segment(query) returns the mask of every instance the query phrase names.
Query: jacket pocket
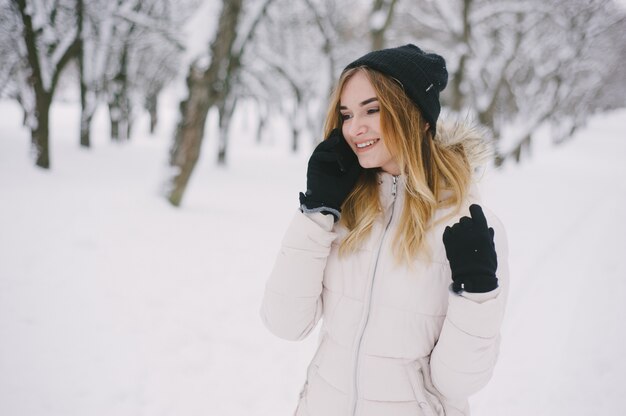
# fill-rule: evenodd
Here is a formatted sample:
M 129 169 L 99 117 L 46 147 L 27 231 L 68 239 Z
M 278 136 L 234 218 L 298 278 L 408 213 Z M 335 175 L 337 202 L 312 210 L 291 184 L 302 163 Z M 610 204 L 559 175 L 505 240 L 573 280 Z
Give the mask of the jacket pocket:
M 308 415 L 307 406 L 307 397 L 309 385 L 309 381 L 317 372 L 319 368 L 319 364 L 316 359 L 319 355 L 319 349 L 315 355 L 308 367 L 307 372 L 307 378 L 305 382 L 300 391 L 298 399 L 298 404 L 294 412 L 293 416 L 304 416 Z
M 419 362 L 415 361 L 407 365 L 406 368 L 407 375 L 417 403 L 421 411 L 424 416 L 445 416 L 445 412 L 441 403 L 437 397 L 425 388 L 424 376 L 424 372 Z
M 306 379 L 304 384 L 300 392 L 299 397 L 299 401 L 301 404 L 303 400 L 306 400 L 307 392 L 310 381 L 319 370 L 320 364 L 323 358 L 324 352 L 323 350 L 326 348 L 325 342 L 326 338 L 326 334 L 322 334 L 316 351 L 313 357 L 310 362 L 306 372 Z

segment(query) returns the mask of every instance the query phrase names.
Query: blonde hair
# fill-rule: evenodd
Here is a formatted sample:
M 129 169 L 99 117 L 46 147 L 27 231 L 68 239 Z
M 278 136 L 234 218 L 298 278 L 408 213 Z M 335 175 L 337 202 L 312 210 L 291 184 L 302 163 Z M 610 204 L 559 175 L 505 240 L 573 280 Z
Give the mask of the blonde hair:
M 444 207 L 456 207 L 446 219 L 459 210 L 467 195 L 472 175 L 472 168 L 462 143 L 444 143 L 436 140 L 419 110 L 407 96 L 398 82 L 383 74 L 365 67 L 356 67 L 343 73 L 331 98 L 324 128 L 324 136 L 327 137 L 332 129 L 341 128 L 342 122 L 339 109 L 341 93 L 347 81 L 358 71 L 363 71 L 374 88 L 380 107 L 380 130 L 386 146 L 405 177 L 405 199 L 403 212 L 394 242 L 394 254 L 398 262 L 411 262 L 421 249 L 429 256 L 430 250 L 425 241 L 426 232 L 433 226 L 432 219 L 436 209 Z M 341 222 L 349 231 L 340 248 L 340 254 L 352 253 L 368 235 L 382 210 L 379 198 L 377 176 L 379 169 L 366 169 L 342 206 Z M 450 195 L 443 199 L 443 190 L 447 190 Z

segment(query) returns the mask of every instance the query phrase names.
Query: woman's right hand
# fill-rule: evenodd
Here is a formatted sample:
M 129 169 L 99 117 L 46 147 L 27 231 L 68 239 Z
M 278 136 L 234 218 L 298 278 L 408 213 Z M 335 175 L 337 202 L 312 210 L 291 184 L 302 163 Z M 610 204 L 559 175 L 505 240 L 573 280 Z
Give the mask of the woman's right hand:
M 341 206 L 356 184 L 362 170 L 357 157 L 344 138 L 340 129 L 333 129 L 327 139 L 321 142 L 314 150 L 308 162 L 307 181 L 307 193 L 300 193 L 300 200 L 302 212 L 321 212 L 325 214 L 333 214 L 336 221 L 340 218 Z

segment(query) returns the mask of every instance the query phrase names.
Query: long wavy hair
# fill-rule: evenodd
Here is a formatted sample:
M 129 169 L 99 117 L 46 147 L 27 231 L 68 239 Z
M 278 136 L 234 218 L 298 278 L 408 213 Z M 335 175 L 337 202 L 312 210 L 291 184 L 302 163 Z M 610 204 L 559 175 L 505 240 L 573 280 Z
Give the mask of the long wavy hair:
M 436 140 L 419 110 L 404 92 L 402 86 L 395 80 L 379 72 L 366 67 L 358 67 L 346 71 L 342 74 L 332 95 L 324 127 L 324 137 L 328 137 L 332 129 L 341 128 L 340 97 L 346 82 L 358 71 L 364 72 L 374 88 L 380 107 L 380 130 L 385 144 L 405 177 L 405 199 L 401 222 L 394 240 L 394 254 L 398 262 L 412 262 L 421 249 L 429 257 L 431 253 L 425 242 L 426 232 L 434 225 L 431 221 L 436 210 L 443 207 L 456 207 L 446 219 L 459 210 L 467 195 L 472 175 L 472 167 L 462 143 L 447 143 Z M 342 205 L 341 223 L 349 230 L 340 247 L 340 254 L 352 253 L 369 234 L 382 210 L 379 198 L 377 176 L 380 169 L 365 169 L 357 184 Z M 447 191 L 444 199 L 443 190 Z

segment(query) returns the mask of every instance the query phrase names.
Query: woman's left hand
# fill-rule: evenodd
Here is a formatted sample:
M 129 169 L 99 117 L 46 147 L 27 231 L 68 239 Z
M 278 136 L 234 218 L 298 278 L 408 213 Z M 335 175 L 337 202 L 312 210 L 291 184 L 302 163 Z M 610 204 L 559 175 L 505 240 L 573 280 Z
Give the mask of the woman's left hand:
M 459 222 L 450 227 L 446 227 L 443 236 L 443 241 L 452 272 L 453 289 L 456 293 L 464 290 L 468 292 L 479 293 L 488 292 L 498 287 L 498 280 L 496 276 L 497 262 L 494 240 L 494 231 L 488 224 L 481 207 L 476 204 L 469 206 L 471 218 L 466 216 L 460 218 Z

